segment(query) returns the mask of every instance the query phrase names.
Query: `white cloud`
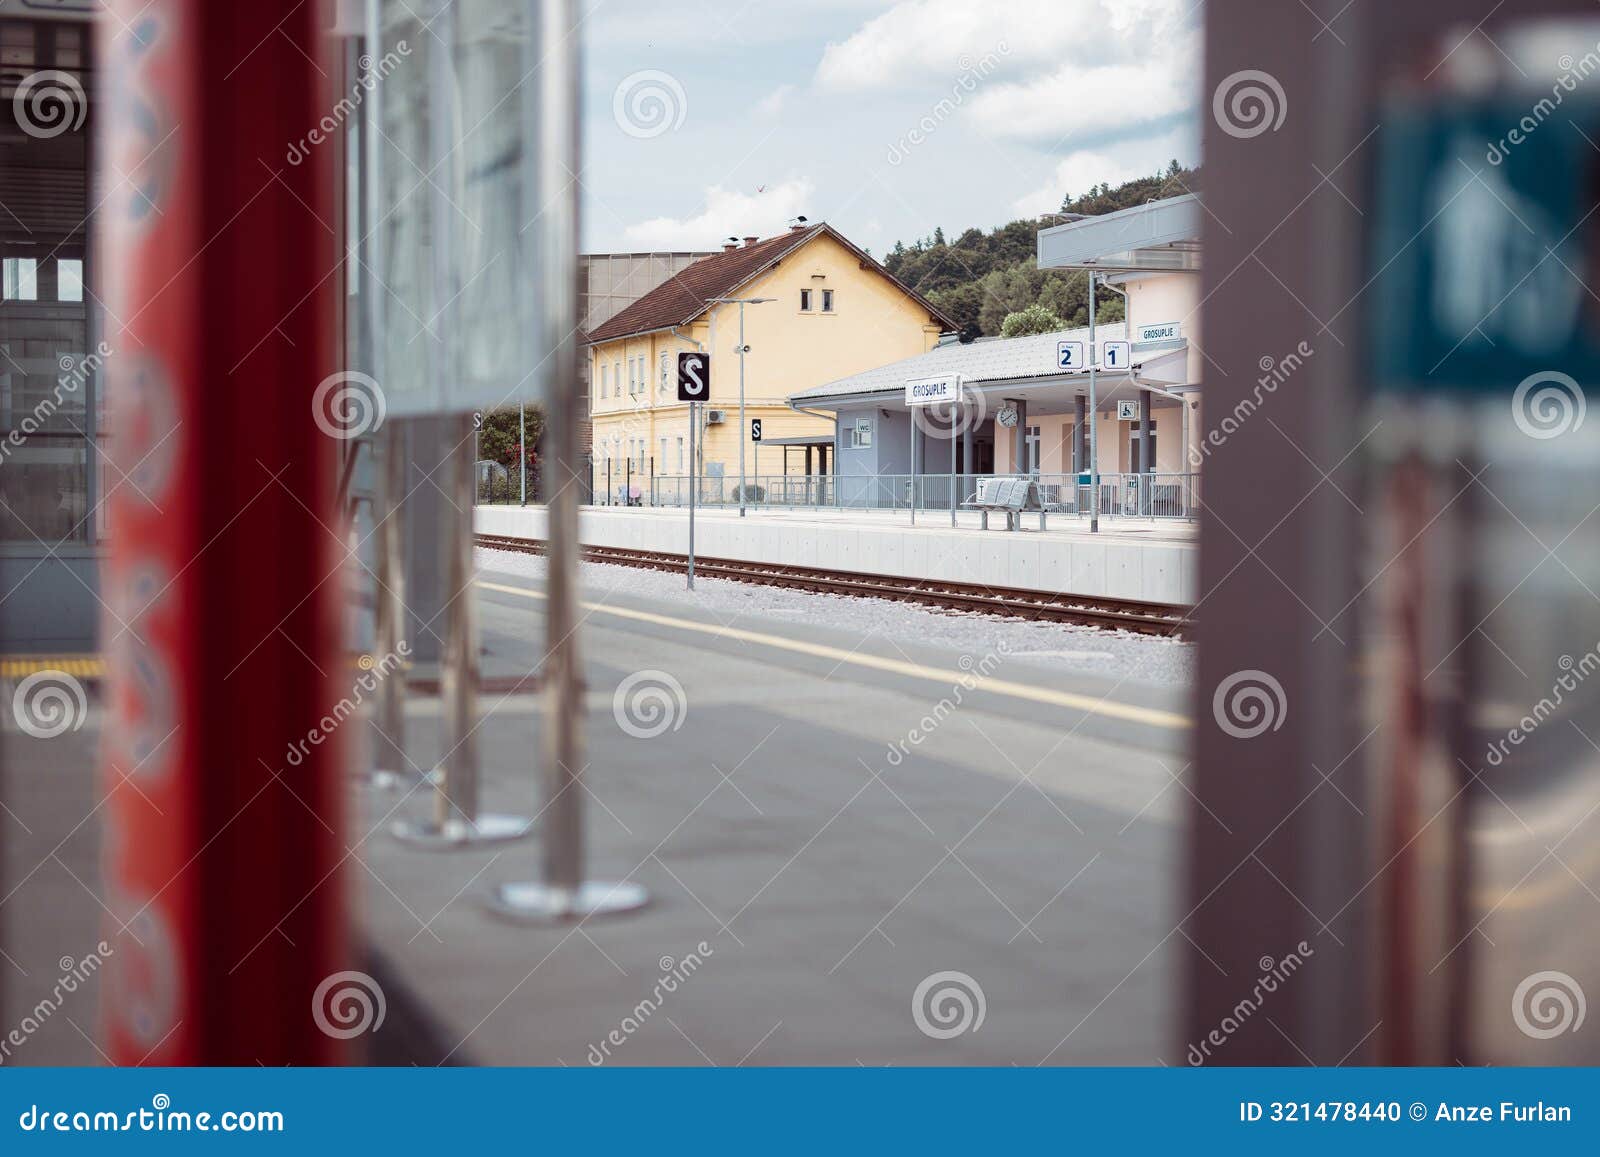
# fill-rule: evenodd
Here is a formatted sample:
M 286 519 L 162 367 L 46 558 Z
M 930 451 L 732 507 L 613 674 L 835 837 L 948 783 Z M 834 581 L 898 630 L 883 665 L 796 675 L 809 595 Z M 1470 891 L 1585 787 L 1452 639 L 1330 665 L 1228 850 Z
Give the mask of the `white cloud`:
M 791 84 L 782 84 L 763 97 L 755 106 L 755 111 L 758 115 L 766 117 L 776 117 L 782 110 L 788 99 L 796 90 L 795 86 Z
M 783 232 L 792 216 L 805 214 L 816 220 L 822 219 L 813 202 L 815 186 L 809 179 L 801 177 L 766 186 L 762 191 L 730 190 L 718 185 L 706 189 L 702 211 L 685 218 L 659 217 L 627 226 L 623 233 L 629 245 L 638 248 L 708 249 L 717 247 L 729 236 L 759 235 L 764 237 Z
M 1193 163 L 1192 146 L 1185 133 L 1173 132 L 1161 136 L 1102 149 L 1074 151 L 1056 163 L 1050 180 L 1011 204 L 1016 215 L 1029 217 L 1059 211 L 1064 195 L 1077 196 L 1102 183 L 1115 186 L 1128 180 L 1150 176 L 1164 169 L 1171 160 L 1178 159 L 1182 163 Z M 1181 194 L 1182 189 L 1173 189 L 1172 195 Z
M 980 4 L 967 0 L 905 0 L 825 50 L 814 79 L 820 89 L 842 92 L 925 88 L 929 94 L 944 94 L 980 60 L 986 63 L 976 96 L 969 101 L 975 126 L 991 135 L 1055 144 L 1066 140 L 1154 131 L 1169 119 L 1195 107 L 1200 64 L 1199 37 L 1190 0 L 994 0 Z
M 1199 54 L 1198 35 L 1186 33 L 1155 48 L 1142 62 L 1093 67 L 1066 67 L 1021 81 L 985 86 L 971 101 L 974 125 L 984 132 L 1050 144 L 1114 135 L 1136 135 L 1196 107 Z

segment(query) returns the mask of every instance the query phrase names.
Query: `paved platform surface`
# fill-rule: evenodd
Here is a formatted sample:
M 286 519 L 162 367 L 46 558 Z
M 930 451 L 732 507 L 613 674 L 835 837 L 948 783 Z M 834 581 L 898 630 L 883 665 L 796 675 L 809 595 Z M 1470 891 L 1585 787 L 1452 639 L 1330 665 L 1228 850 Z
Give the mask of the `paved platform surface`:
M 591 759 L 584 776 L 590 863 L 596 876 L 634 879 L 650 889 L 652 905 L 631 916 L 548 930 L 504 924 L 485 910 L 490 885 L 537 874 L 538 837 L 490 849 L 438 854 L 409 849 L 388 834 L 395 818 L 428 814 L 430 788 L 416 780 L 396 790 L 353 788 L 350 879 L 361 929 L 396 1006 L 421 1004 L 431 1029 L 408 1040 L 402 1059 L 417 1063 L 612 1064 L 1050 1064 L 1179 1062 L 1182 1046 L 1171 1039 L 1183 805 L 1184 691 L 1035 669 L 1016 656 L 904 644 L 868 633 L 651 602 L 590 589 L 584 629 Z M 94 712 L 84 730 L 48 740 L 6 735 L 3 941 L 8 1023 L 55 984 L 61 957 L 81 958 L 101 934 Z M 489 809 L 534 814 L 541 725 L 534 696 L 484 697 L 480 739 Z M 543 646 L 538 581 L 492 571 L 483 575 L 484 672 L 491 677 L 535 669 Z M 96 985 L 91 981 L 6 1063 L 95 1063 Z M 430 766 L 438 751 L 438 700 L 419 698 L 408 712 L 411 770 Z M 636 686 L 660 688 L 660 714 L 616 691 L 632 677 Z
M 1089 534 L 1087 519 L 1054 514 L 1040 532 L 1037 514 L 1023 516 L 1023 530 L 1006 532 L 1002 519 L 992 518 L 989 531 L 980 530 L 977 513 L 961 512 L 954 528 L 947 512 L 922 512 L 913 526 L 906 511 L 754 509 L 742 520 L 735 509 L 716 507 L 696 515 L 696 550 L 706 556 L 1092 596 L 1192 605 L 1198 598 L 1198 548 L 1194 524 L 1177 520 L 1102 520 L 1100 534 Z M 686 553 L 688 538 L 688 510 L 675 508 L 584 507 L 580 517 L 580 534 L 587 545 Z M 545 535 L 546 515 L 542 506 L 478 506 L 474 517 L 479 532 L 540 539 Z

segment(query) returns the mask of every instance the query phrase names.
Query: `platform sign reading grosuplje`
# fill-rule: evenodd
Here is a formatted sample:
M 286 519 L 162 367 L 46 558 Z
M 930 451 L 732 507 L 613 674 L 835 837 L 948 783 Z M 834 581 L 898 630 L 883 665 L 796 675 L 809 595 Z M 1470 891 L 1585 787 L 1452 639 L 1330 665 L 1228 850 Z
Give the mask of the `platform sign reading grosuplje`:
M 709 399 L 710 369 L 710 355 L 703 352 L 679 352 L 677 364 L 677 399 L 681 402 L 703 402 Z
M 961 400 L 962 377 L 959 373 L 909 380 L 905 383 L 905 404 L 910 407 L 955 403 Z

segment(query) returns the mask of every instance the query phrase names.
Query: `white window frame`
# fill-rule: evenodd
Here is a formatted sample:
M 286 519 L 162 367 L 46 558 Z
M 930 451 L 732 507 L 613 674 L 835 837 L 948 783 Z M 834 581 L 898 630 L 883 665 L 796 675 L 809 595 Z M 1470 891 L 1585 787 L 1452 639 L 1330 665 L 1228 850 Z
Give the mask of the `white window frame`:
M 813 308 L 813 291 L 809 288 L 802 288 L 800 291 L 800 311 L 805 312 L 811 312 Z
M 834 291 L 830 288 L 823 288 L 821 291 L 821 312 L 826 313 L 834 313 Z
M 856 449 L 872 448 L 875 425 L 873 417 L 869 415 L 855 418 L 850 428 L 850 449 Z

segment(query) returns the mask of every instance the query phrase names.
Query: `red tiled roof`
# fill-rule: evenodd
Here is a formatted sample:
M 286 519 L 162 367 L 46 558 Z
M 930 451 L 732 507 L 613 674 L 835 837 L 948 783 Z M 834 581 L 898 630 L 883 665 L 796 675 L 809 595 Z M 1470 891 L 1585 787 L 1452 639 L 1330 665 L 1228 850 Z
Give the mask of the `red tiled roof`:
M 649 292 L 587 335 L 589 345 L 687 324 L 706 310 L 711 299 L 728 296 L 741 286 L 817 236 L 826 233 L 858 256 L 864 267 L 870 268 L 892 282 L 948 331 L 956 328 L 955 323 L 920 295 L 894 278 L 888 271 L 824 222 L 702 258 Z

